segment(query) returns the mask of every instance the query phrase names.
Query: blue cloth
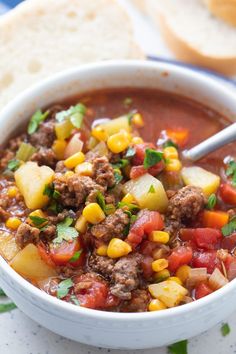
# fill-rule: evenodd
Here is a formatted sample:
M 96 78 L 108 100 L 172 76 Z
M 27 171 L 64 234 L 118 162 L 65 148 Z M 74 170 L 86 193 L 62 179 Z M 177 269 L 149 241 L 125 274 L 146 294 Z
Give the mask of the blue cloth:
M 11 8 L 15 6 L 21 2 L 23 0 L 1 0 L 1 4 L 2 3 L 8 7 Z

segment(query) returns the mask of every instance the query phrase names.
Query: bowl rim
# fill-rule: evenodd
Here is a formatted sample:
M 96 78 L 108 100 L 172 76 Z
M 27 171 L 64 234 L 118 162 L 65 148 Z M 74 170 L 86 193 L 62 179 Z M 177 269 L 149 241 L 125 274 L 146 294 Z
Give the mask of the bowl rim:
M 77 322 L 81 319 L 81 315 L 92 319 L 101 320 L 115 320 L 119 322 L 126 320 L 130 322 L 135 322 L 139 320 L 151 321 L 155 319 L 168 319 L 177 316 L 183 316 L 194 310 L 198 310 L 207 306 L 223 297 L 232 290 L 236 290 L 236 278 L 222 288 L 205 297 L 184 305 L 171 308 L 164 310 L 151 312 L 127 313 L 113 312 L 84 308 L 61 300 L 44 292 L 32 284 L 12 269 L 10 265 L 0 255 L 0 267 L 2 272 L 17 285 L 14 289 L 21 297 L 20 288 L 39 299 L 41 303 L 48 304 L 47 312 L 50 312 L 50 305 L 57 311 L 57 316 L 66 319 L 65 314 L 70 315 L 75 315 L 72 321 Z M 161 62 L 133 60 L 118 60 L 116 61 L 110 61 L 88 64 L 72 68 L 54 75 L 34 85 L 20 94 L 14 99 L 1 111 L 0 118 L 0 123 L 6 119 L 9 114 L 16 109 L 20 104 L 30 102 L 33 96 L 39 95 L 50 86 L 54 86 L 64 80 L 71 80 L 80 73 L 90 72 L 92 70 L 104 70 L 108 68 L 115 70 L 119 68 L 122 69 L 157 69 L 162 71 L 189 76 L 190 81 L 200 80 L 209 86 L 224 92 L 228 96 L 236 101 L 236 89 L 230 85 L 225 85 L 223 81 L 207 74 L 201 71 L 197 71 L 189 67 L 180 66 L 174 63 L 170 63 L 165 61 Z M 4 277 L 3 281 L 7 283 L 9 287 L 13 288 Z M 45 311 L 38 302 L 36 306 Z

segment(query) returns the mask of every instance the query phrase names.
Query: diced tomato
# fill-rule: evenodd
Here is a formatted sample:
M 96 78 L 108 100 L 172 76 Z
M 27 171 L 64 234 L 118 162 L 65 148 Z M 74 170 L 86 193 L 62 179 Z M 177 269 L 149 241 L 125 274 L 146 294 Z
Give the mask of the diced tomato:
M 66 265 L 69 261 L 71 265 L 78 266 L 82 264 L 83 262 L 84 256 L 82 251 L 82 253 L 77 261 L 73 262 L 70 262 L 71 259 L 74 255 L 75 253 L 81 249 L 81 245 L 79 241 L 77 240 L 73 240 L 72 242 L 62 241 L 62 243 L 58 244 L 52 244 L 50 248 L 50 254 L 51 258 L 56 265 Z
M 229 254 L 228 253 L 226 260 L 224 262 L 225 267 L 227 272 L 227 276 L 229 280 L 234 280 L 232 279 L 236 278 L 236 258 L 233 256 Z
M 219 190 L 219 194 L 221 198 L 226 204 L 235 205 L 236 205 L 236 189 L 232 186 L 229 184 L 223 183 L 222 185 L 221 183 Z
M 110 295 L 108 286 L 106 282 L 95 278 L 93 275 L 89 274 L 84 274 L 77 278 L 76 277 L 75 283 L 77 284 L 81 283 L 83 285 L 77 290 L 76 291 L 76 296 L 80 302 L 80 306 L 93 309 L 105 309 L 107 302 L 110 306 L 110 300 L 108 298 Z
M 162 218 L 159 212 L 155 211 L 143 210 L 139 213 L 137 220 L 134 223 L 131 228 L 128 236 L 127 239 L 134 247 L 141 243 L 144 237 L 153 231 L 158 230 L 162 230 L 164 227 L 164 223 Z
M 131 169 L 130 174 L 130 178 L 133 179 L 137 178 L 147 173 L 148 173 L 154 176 L 158 175 L 165 167 L 165 165 L 164 161 L 160 161 L 155 165 L 147 169 L 145 169 L 143 165 L 137 166 L 133 166 Z
M 37 246 L 39 253 L 41 257 L 45 262 L 47 264 L 52 267 L 55 267 L 55 263 L 53 261 L 49 252 L 46 248 L 43 243 L 39 243 Z
M 146 280 L 147 278 L 147 280 L 151 278 L 154 273 L 152 269 L 152 266 L 153 258 L 149 256 L 144 256 L 141 262 L 141 266 L 143 271 L 143 275 Z
M 224 249 L 226 249 L 230 251 L 234 250 L 235 247 L 236 249 L 236 233 L 233 233 L 232 235 L 225 237 L 222 239 L 221 246 Z
M 120 299 L 109 292 L 107 297 L 106 300 L 104 307 L 105 308 L 111 308 L 115 307 L 119 305 L 121 300 Z
M 132 159 L 132 164 L 137 166 L 139 165 L 143 165 L 144 160 L 145 156 L 145 152 L 147 148 L 155 149 L 155 148 L 154 144 L 150 143 L 141 143 L 143 144 L 138 144 L 134 145 L 135 152 L 135 156 Z
M 202 215 L 202 225 L 207 228 L 215 228 L 220 229 L 229 222 L 229 214 L 226 212 L 220 211 L 204 210 L 203 214 Z
M 192 262 L 192 266 L 196 268 L 200 268 L 202 267 L 207 268 L 208 273 L 212 273 L 216 267 L 220 269 L 221 271 L 221 265 L 220 261 L 217 257 L 217 254 L 215 250 L 207 251 L 195 251 L 193 254 Z
M 180 127 L 177 127 L 173 129 L 167 129 L 166 132 L 167 136 L 174 142 L 181 147 L 183 147 L 187 142 L 189 137 L 189 133 L 188 129 Z
M 216 229 L 210 228 L 197 228 L 195 229 L 181 229 L 180 234 L 180 238 L 184 241 L 190 241 L 190 240 L 194 241 L 199 248 L 203 248 L 207 250 L 215 249 L 220 246 L 220 241 L 221 241 L 223 237 L 221 231 Z
M 176 248 L 172 250 L 172 252 L 168 258 L 169 265 L 168 267 L 171 272 L 175 272 L 180 266 L 188 264 L 191 262 L 193 253 L 191 248 L 188 246 L 180 246 Z
M 195 291 L 195 298 L 198 299 L 199 299 L 208 295 L 212 293 L 214 291 L 205 283 L 199 283 L 196 288 Z

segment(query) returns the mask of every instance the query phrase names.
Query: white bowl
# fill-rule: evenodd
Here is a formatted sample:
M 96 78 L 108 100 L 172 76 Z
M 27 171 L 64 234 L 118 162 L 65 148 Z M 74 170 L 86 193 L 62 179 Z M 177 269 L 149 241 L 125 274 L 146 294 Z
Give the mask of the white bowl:
M 19 275 L 0 257 L 0 285 L 22 311 L 43 326 L 65 337 L 84 343 L 100 347 L 127 349 L 138 349 L 155 347 L 164 345 L 194 336 L 208 329 L 227 317 L 236 309 L 236 281 L 234 280 L 221 289 L 206 297 L 194 302 L 178 307 L 158 312 L 136 313 L 119 313 L 105 312 L 83 308 L 62 301 L 50 296 L 33 286 Z M 41 83 L 19 96 L 6 107 L 0 114 L 0 124 L 2 133 L 0 139 L 1 144 L 18 128 L 23 125 L 31 114 L 39 107 L 43 108 L 62 99 L 91 90 L 116 87 L 130 87 L 155 88 L 184 95 L 208 106 L 216 110 L 232 119 L 236 112 L 236 90 L 210 77 L 192 70 L 171 64 L 134 61 L 108 62 L 80 67 L 57 75 Z

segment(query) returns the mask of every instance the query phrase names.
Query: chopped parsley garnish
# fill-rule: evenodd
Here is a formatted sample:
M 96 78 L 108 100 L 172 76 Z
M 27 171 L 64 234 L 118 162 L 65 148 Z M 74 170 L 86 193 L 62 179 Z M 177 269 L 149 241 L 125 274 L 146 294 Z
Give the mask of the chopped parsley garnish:
M 78 105 L 72 106 L 67 110 L 62 111 L 57 113 L 56 116 L 56 120 L 59 122 L 69 119 L 72 124 L 75 128 L 80 129 L 83 122 L 84 117 L 86 113 L 87 109 L 85 105 L 81 103 L 76 104 Z
M 124 208 L 124 207 L 128 209 L 130 211 L 138 211 L 139 209 L 139 207 L 135 204 L 123 202 L 119 202 L 118 204 L 118 208 Z
M 186 340 L 184 340 L 173 344 L 169 346 L 168 345 L 168 350 L 169 354 L 188 354 L 187 347 L 188 341 Z
M 175 143 L 170 139 L 168 140 L 163 144 L 163 148 L 170 147 L 176 147 L 174 148 L 178 149 L 178 145 Z
M 13 159 L 9 161 L 7 166 L 8 170 L 9 170 L 14 172 L 15 171 L 20 167 L 21 163 L 20 161 L 16 159 Z
M 227 176 L 231 176 L 232 178 L 232 184 L 235 188 L 236 186 L 236 162 L 234 161 L 230 161 L 229 164 L 228 168 L 226 170 L 226 174 Z
M 148 191 L 148 193 L 155 193 L 156 192 L 154 187 L 155 186 L 151 185 Z
M 8 303 L 0 304 L 0 313 L 3 313 L 8 312 L 18 307 L 12 302 Z
M 58 286 L 57 292 L 57 296 L 59 299 L 63 298 L 68 294 L 70 289 L 73 285 L 73 282 L 71 278 L 67 278 L 69 279 L 66 279 L 60 282 Z
M 51 198 L 56 200 L 57 199 L 59 198 L 61 194 L 60 193 L 59 191 L 55 190 L 54 185 L 53 183 L 46 185 L 44 190 L 43 195 L 45 195 L 49 197 L 51 200 Z
M 126 159 L 122 159 L 117 162 L 118 163 L 112 164 L 112 167 L 116 169 L 116 168 L 121 169 L 119 168 L 123 168 L 129 165 L 129 161 Z
M 119 172 L 114 170 L 114 174 L 115 182 L 116 185 L 120 183 L 123 179 L 123 177 Z
M 127 107 L 131 105 L 133 101 L 132 98 L 128 97 L 126 97 L 123 102 L 124 106 Z
M 80 257 L 83 251 L 82 249 L 80 250 L 75 252 L 74 254 L 69 261 L 69 262 L 73 262 L 77 261 Z
M 131 223 L 134 223 L 137 219 L 138 218 L 137 215 L 131 215 L 130 219 Z
M 44 224 L 48 222 L 48 220 L 44 218 L 37 216 L 29 216 L 30 219 L 37 228 L 42 228 L 40 227 L 44 226 Z
M 37 110 L 33 115 L 30 120 L 27 131 L 29 135 L 30 135 L 36 132 L 38 128 L 40 123 L 44 121 L 48 116 L 50 112 L 49 110 L 43 113 L 41 110 Z
M 98 190 L 96 198 L 97 202 L 103 211 L 105 211 L 106 206 L 105 199 L 103 195 L 100 191 L 99 191 Z
M 222 227 L 221 232 L 222 230 L 222 233 L 225 237 L 231 235 L 235 230 L 236 232 L 236 216 L 234 216 L 230 221 L 229 223 Z
M 229 335 L 230 331 L 230 328 L 228 323 L 224 323 L 223 325 L 222 323 L 221 330 L 222 336 L 224 336 L 224 337 L 228 335 Z
M 135 156 L 136 152 L 136 151 L 133 147 L 129 147 L 126 152 L 125 157 L 125 158 L 129 158 Z
M 31 144 L 22 142 L 17 152 L 16 153 L 16 159 L 20 160 L 25 162 L 29 160 L 34 153 L 35 153 L 37 149 L 33 146 Z
M 158 151 L 148 148 L 145 152 L 144 164 L 143 165 L 145 169 L 147 169 L 155 165 L 162 160 L 163 160 L 163 153 L 159 151 Z
M 71 295 L 70 298 L 70 302 L 74 304 L 75 305 L 80 306 L 80 302 L 79 301 L 75 295 Z
M 5 292 L 0 288 L 0 296 L 2 297 L 6 296 Z
M 211 210 L 215 207 L 217 200 L 217 198 L 215 194 L 211 194 L 208 199 L 206 206 L 207 209 Z
M 53 241 L 53 243 L 60 243 L 64 240 L 66 241 L 70 241 L 76 238 L 79 234 L 77 230 L 73 227 L 71 227 L 72 223 L 73 223 L 73 219 L 69 217 L 66 217 L 62 222 L 58 223 L 56 228 L 57 230 L 57 236 Z

